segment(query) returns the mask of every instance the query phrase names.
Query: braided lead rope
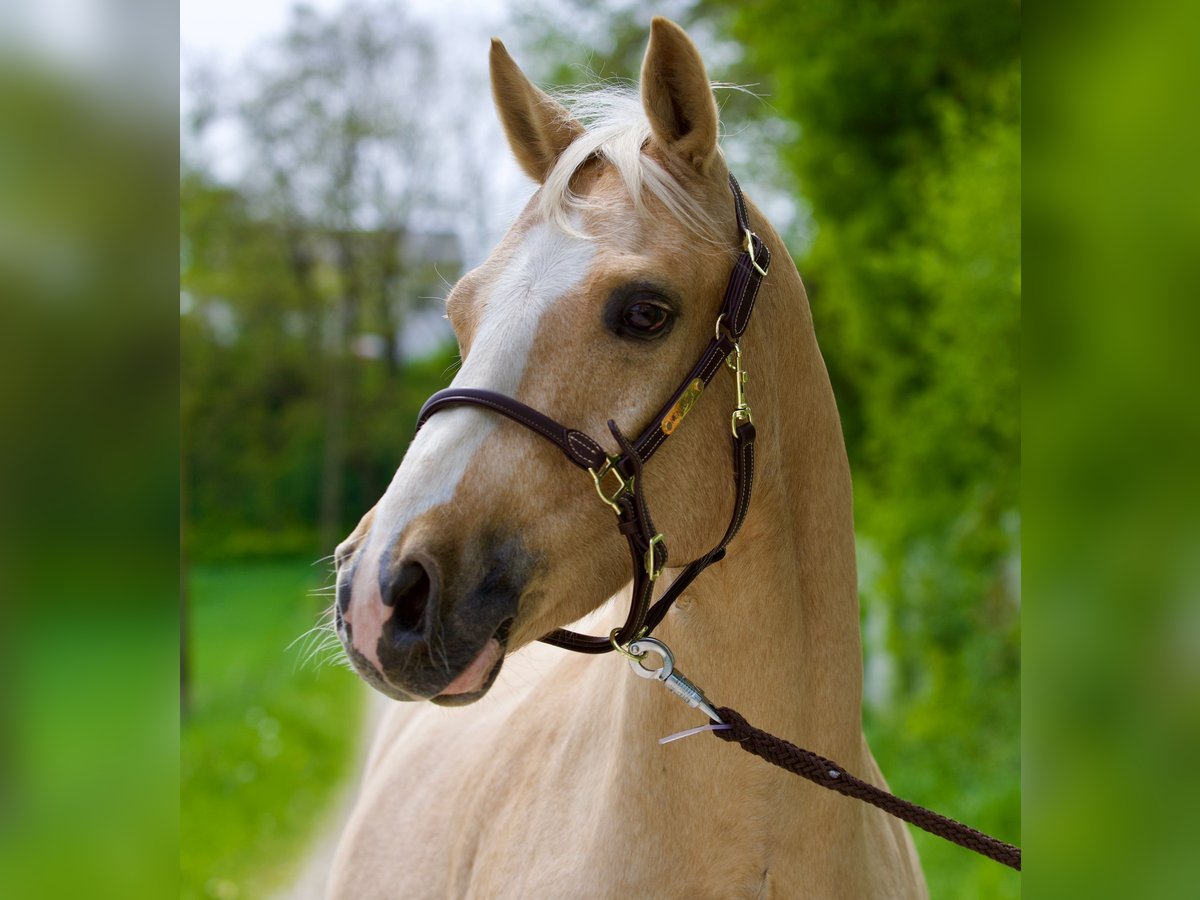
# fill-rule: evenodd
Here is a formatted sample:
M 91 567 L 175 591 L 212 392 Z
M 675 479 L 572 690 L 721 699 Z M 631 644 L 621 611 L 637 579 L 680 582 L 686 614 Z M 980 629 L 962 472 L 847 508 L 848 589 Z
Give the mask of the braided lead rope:
M 738 743 L 746 751 L 818 785 L 865 802 L 930 833 L 1017 870 L 1021 871 L 1021 849 L 999 840 L 954 820 L 897 797 L 854 776 L 836 763 L 750 725 L 738 712 L 722 706 L 716 711 L 731 728 L 712 732 L 721 740 Z

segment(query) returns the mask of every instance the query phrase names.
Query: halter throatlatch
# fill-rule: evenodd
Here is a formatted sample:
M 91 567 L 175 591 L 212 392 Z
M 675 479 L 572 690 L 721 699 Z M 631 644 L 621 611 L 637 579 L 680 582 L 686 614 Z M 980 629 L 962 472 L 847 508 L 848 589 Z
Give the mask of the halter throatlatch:
M 735 262 L 712 338 L 685 379 L 635 440 L 630 440 L 611 419 L 608 425 L 621 451 L 608 457 L 599 443 L 584 432 L 568 428 L 513 398 L 485 389 L 452 387 L 430 396 L 418 416 L 418 429 L 435 413 L 450 406 L 469 405 L 485 407 L 529 429 L 555 444 L 573 464 L 589 472 L 598 495 L 617 515 L 618 529 L 628 541 L 633 573 L 632 599 L 625 623 L 606 637 L 595 637 L 558 628 L 540 640 L 576 652 L 601 653 L 617 650 L 628 655 L 628 644 L 651 633 L 685 589 L 706 568 L 724 557 L 727 546 L 741 527 L 749 506 L 753 481 L 755 429 L 746 396 L 746 376 L 739 341 L 748 324 L 761 282 L 770 264 L 770 250 L 751 229 L 743 196 L 735 177 L 729 176 L 742 251 Z M 731 416 L 735 501 L 731 519 L 722 540 L 709 552 L 687 564 L 658 601 L 651 605 L 654 586 L 668 559 L 664 536 L 654 528 L 642 489 L 642 468 L 688 413 L 724 364 L 734 371 L 737 387 L 737 405 Z

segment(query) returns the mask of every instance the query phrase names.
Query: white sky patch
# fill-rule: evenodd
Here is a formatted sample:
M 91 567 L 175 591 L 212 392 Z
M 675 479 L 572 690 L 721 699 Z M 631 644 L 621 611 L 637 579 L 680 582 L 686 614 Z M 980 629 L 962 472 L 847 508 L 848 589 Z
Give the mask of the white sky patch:
M 188 55 L 198 53 L 229 63 L 238 61 L 265 39 L 283 33 L 298 0 L 255 0 L 249 4 L 244 0 L 182 0 L 179 4 L 180 43 L 185 52 L 181 56 L 181 67 L 186 69 Z M 462 16 L 446 16 L 445 0 L 406 0 L 405 11 L 420 19 L 445 26 L 441 31 L 462 36 L 464 25 L 489 26 L 505 19 L 510 3 L 506 0 L 472 0 L 472 14 L 465 23 Z M 347 6 L 346 0 L 305 0 L 306 4 L 325 15 Z

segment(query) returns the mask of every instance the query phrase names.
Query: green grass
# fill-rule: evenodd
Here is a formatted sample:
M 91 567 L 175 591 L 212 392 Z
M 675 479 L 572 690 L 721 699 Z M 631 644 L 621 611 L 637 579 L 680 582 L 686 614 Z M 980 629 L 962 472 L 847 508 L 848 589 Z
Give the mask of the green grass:
M 321 824 L 330 801 L 348 773 L 360 731 L 363 691 L 355 676 L 341 668 L 301 664 L 302 645 L 287 649 L 290 643 L 313 624 L 327 600 L 309 594 L 324 583 L 326 569 L 303 562 L 201 565 L 191 573 L 192 704 L 181 728 L 180 764 L 181 898 L 247 899 L 267 896 L 285 884 L 301 863 L 307 841 Z

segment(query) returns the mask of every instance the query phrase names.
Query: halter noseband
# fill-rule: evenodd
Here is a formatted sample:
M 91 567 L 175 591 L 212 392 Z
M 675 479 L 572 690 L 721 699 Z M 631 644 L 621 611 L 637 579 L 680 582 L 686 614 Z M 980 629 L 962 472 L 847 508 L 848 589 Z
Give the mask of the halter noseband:
M 749 506 L 753 481 L 755 430 L 745 395 L 746 378 L 739 341 L 748 324 L 758 290 L 771 260 L 768 248 L 750 228 L 744 200 L 736 179 L 729 175 L 742 251 L 735 263 L 712 338 L 687 377 L 632 443 L 610 419 L 608 425 L 622 452 L 609 456 L 588 434 L 564 426 L 513 398 L 486 389 L 453 387 L 434 393 L 420 410 L 417 430 L 437 411 L 456 405 L 478 405 L 509 418 L 555 444 L 573 464 L 588 471 L 602 500 L 616 512 L 619 531 L 627 538 L 633 570 L 632 600 L 626 622 L 607 637 L 594 637 L 559 628 L 540 639 L 546 643 L 583 653 L 624 652 L 629 643 L 649 634 L 664 618 L 668 610 L 701 571 L 725 557 L 726 547 L 741 527 Z M 679 425 L 724 363 L 733 369 L 737 382 L 737 405 L 731 417 L 735 502 L 729 525 L 720 542 L 707 553 L 686 565 L 657 603 L 651 604 L 654 585 L 668 559 L 663 535 L 654 529 L 642 490 L 642 467 Z

